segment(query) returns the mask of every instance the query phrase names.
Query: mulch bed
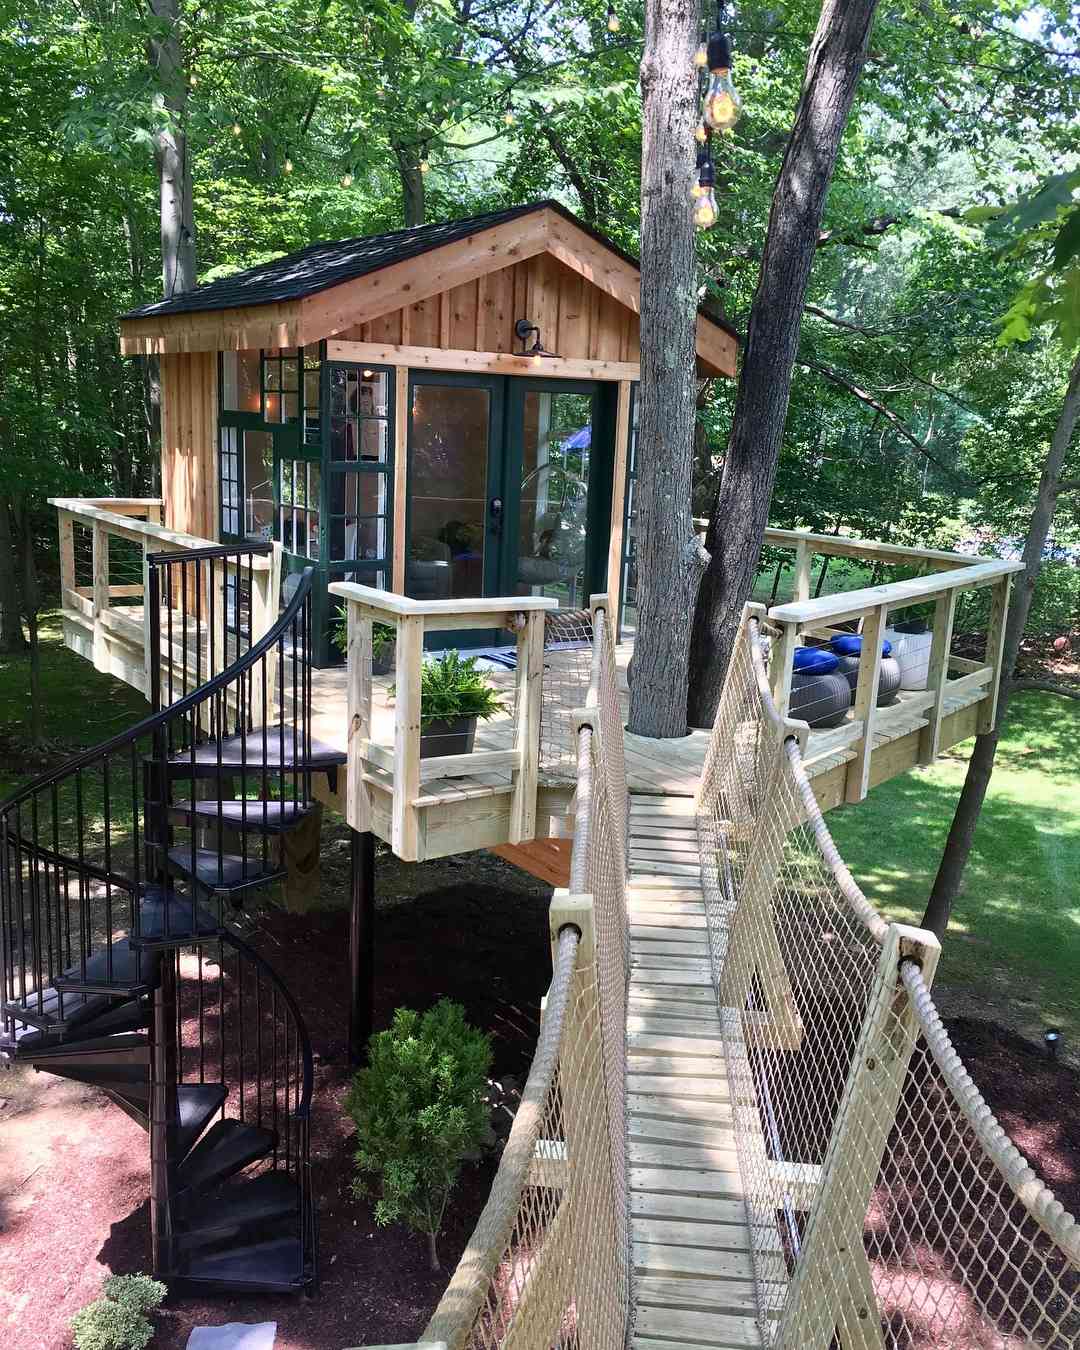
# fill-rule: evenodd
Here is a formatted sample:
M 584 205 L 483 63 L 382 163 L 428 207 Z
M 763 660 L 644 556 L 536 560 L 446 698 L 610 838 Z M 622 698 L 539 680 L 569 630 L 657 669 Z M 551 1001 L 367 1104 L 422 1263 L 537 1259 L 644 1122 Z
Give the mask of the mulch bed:
M 312 1130 L 314 1187 L 320 1198 L 321 1289 L 315 1300 L 269 1296 L 170 1299 L 159 1318 L 154 1350 L 181 1350 L 193 1326 L 273 1320 L 278 1322 L 277 1350 L 406 1343 L 423 1331 L 489 1193 L 494 1161 L 466 1166 L 452 1201 L 440 1247 L 444 1272 L 429 1271 L 425 1239 L 399 1226 L 378 1228 L 369 1202 L 351 1196 L 353 1129 L 341 1106 L 350 1077 L 346 1060 L 347 916 L 342 910 L 296 915 L 266 909 L 250 939 L 285 979 L 305 1013 L 317 1060 Z M 103 1275 L 149 1269 L 148 1152 L 144 1133 L 97 1093 L 43 1075 L 29 1080 L 30 1091 L 52 1082 L 60 1104 L 42 1115 L 41 1124 L 61 1140 L 47 1165 L 24 1184 L 19 1158 L 1 1146 L 7 1117 L 0 1114 L 0 1343 L 8 1350 L 54 1350 L 67 1344 L 66 1323 L 72 1313 L 96 1295 Z M 494 1074 L 525 1078 L 539 1027 L 539 1004 L 551 974 L 546 914 L 551 891 L 485 855 L 474 869 L 435 867 L 426 874 L 443 885 L 411 900 L 395 899 L 377 915 L 377 1027 L 387 1026 L 398 1005 L 425 1008 L 444 995 L 463 1003 L 469 1021 L 493 1034 Z M 4 1195 L 21 1184 L 19 1208 L 5 1215 Z M 470 876 L 499 879 L 501 869 L 504 885 L 477 884 Z M 425 871 L 412 868 L 413 889 L 423 887 Z M 23 1119 L 29 1127 L 35 1105 L 27 1102 Z

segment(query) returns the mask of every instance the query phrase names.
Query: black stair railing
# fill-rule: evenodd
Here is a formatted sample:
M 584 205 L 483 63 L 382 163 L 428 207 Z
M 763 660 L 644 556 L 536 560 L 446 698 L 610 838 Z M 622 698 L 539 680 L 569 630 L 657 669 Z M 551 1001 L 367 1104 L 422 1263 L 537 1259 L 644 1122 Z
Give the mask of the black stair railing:
M 272 1122 L 273 1147 L 256 1165 L 294 1175 L 301 1196 L 297 1216 L 303 1250 L 315 1265 L 308 1126 L 312 1076 L 310 1044 L 296 1002 L 264 961 L 231 930 L 228 919 L 247 891 L 283 878 L 283 833 L 312 806 L 312 770 L 336 773 L 339 756 L 318 763 L 311 736 L 310 666 L 312 568 L 303 573 L 288 605 L 269 631 L 253 642 L 235 548 L 179 559 L 169 555 L 151 559 L 148 610 L 154 712 L 133 727 L 32 781 L 0 806 L 0 1050 L 17 1057 L 21 1040 L 53 1055 L 112 1009 L 145 1008 L 150 1044 L 150 1090 L 144 1122 L 150 1130 L 156 1269 L 177 1274 L 176 1229 L 183 1219 L 183 1187 L 178 1180 L 178 1088 L 204 1079 L 212 1048 L 230 1075 L 222 1078 L 222 1118 Z M 212 674 L 211 617 L 198 599 L 185 620 L 185 604 L 215 590 L 215 568 L 236 578 L 224 669 Z M 154 621 L 181 606 L 171 634 Z M 193 688 L 176 687 L 175 670 L 188 670 Z M 128 1113 L 143 1109 L 121 1100 Z

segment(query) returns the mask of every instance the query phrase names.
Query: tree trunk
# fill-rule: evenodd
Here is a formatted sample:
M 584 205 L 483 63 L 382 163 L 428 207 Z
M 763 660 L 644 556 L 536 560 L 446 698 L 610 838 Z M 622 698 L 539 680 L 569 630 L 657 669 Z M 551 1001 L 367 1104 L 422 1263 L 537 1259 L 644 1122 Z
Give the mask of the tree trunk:
M 149 40 L 149 60 L 157 75 L 169 121 L 155 136 L 155 156 L 159 177 L 163 293 L 167 298 L 193 288 L 196 283 L 196 245 L 192 195 L 192 180 L 185 129 L 188 95 L 187 75 L 178 34 L 182 0 L 148 0 L 151 13 L 170 28 Z
M 437 1249 L 437 1234 L 433 1232 L 428 1232 L 429 1256 L 429 1264 L 431 1271 L 436 1272 L 441 1271 L 441 1266 Z
M 22 653 L 26 647 L 21 624 L 20 611 L 18 557 L 11 528 L 11 503 L 6 494 L 0 493 L 0 653 L 7 654 Z
M 395 147 L 395 157 L 401 182 L 405 226 L 409 228 L 424 224 L 426 215 L 425 186 L 425 177 L 419 166 L 420 161 L 414 149 L 410 147 Z
M 1043 469 L 1023 552 L 1024 569 L 1014 587 L 1007 619 L 1002 658 L 996 727 L 993 731 L 977 738 L 922 924 L 943 939 L 955 899 L 959 892 L 994 763 L 1000 733 L 1010 697 L 1012 679 L 1058 497 L 1064 459 L 1080 419 L 1080 354 L 1076 355 L 1071 371 L 1066 394 Z
M 757 289 L 752 305 L 740 381 L 726 458 L 706 540 L 711 559 L 701 587 L 692 639 L 689 714 L 692 725 L 709 725 L 713 720 L 744 602 L 750 593 L 761 549 L 789 400 L 791 377 L 800 335 L 800 323 L 829 184 L 865 57 L 877 0 L 825 0 L 808 58 L 800 101 L 774 193 Z
M 16 510 L 16 525 L 22 562 L 22 586 L 21 603 L 29 635 L 30 667 L 30 738 L 32 746 L 39 747 L 44 740 L 40 653 L 38 637 L 38 620 L 41 598 L 35 558 L 32 515 L 29 504 L 23 497 Z
M 699 24 L 697 0 L 646 0 L 644 53 L 641 65 L 642 111 L 641 260 L 641 373 L 637 471 L 639 616 L 630 690 L 629 730 L 650 737 L 677 737 L 686 733 L 685 700 L 689 661 L 689 636 L 686 619 L 693 611 L 705 559 L 692 525 L 691 502 L 696 392 L 696 258 L 690 194 L 697 106 L 697 81 L 693 60 Z

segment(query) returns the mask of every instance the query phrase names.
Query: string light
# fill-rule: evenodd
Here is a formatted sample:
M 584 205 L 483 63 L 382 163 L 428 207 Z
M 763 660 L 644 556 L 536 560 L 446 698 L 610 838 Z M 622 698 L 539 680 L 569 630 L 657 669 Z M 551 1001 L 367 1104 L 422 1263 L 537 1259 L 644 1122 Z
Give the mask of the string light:
M 714 191 L 715 174 L 711 158 L 707 157 L 701 168 L 694 209 L 694 222 L 697 228 L 704 230 L 709 228 L 716 223 L 719 211 Z
M 340 182 L 342 187 L 347 188 L 351 186 L 353 182 L 353 175 L 349 172 L 347 172 L 341 176 Z
M 511 101 L 508 96 L 506 107 L 503 116 L 503 122 L 508 127 L 513 125 L 516 119 Z
M 419 164 L 419 170 L 421 174 L 427 174 L 430 170 L 430 164 L 426 159 L 422 159 Z
M 703 123 L 699 123 L 695 131 L 695 138 L 699 145 L 704 145 L 707 141 L 709 137 L 709 132 Z
M 731 75 L 732 47 L 730 36 L 722 31 L 725 7 L 721 0 L 717 8 L 716 29 L 710 34 L 706 48 L 706 61 L 709 72 L 709 79 L 705 94 L 703 110 L 703 120 L 707 128 L 713 131 L 729 131 L 734 127 L 741 113 L 742 101 L 734 86 Z
M 242 134 L 242 127 L 238 122 L 234 122 L 231 129 L 234 137 L 240 137 Z
M 283 172 L 286 174 L 290 174 L 293 172 L 294 166 L 291 158 L 286 157 L 283 166 Z
M 695 52 L 693 60 L 693 64 L 697 69 L 702 70 L 706 68 L 708 59 L 706 45 L 703 43 L 698 46 Z
M 616 33 L 620 30 L 621 24 L 613 3 L 609 0 L 606 23 L 608 31 L 612 33 Z

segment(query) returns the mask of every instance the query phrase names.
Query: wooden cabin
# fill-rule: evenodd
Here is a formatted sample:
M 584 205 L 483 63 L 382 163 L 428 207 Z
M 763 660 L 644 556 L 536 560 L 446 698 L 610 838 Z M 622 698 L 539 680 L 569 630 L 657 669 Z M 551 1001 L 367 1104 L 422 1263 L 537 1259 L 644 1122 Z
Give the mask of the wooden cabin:
M 551 200 L 470 218 L 311 247 L 131 312 L 121 319 L 122 353 L 159 357 L 162 395 L 162 494 L 167 527 L 221 542 L 276 540 L 283 545 L 289 570 L 318 566 L 315 662 L 329 660 L 330 581 L 353 581 L 422 600 L 542 594 L 577 607 L 602 590 L 616 602 L 632 588 L 633 560 L 626 524 L 632 504 L 634 393 L 639 372 L 639 270 L 636 260 Z M 702 313 L 697 324 L 698 367 L 704 375 L 734 375 L 738 342 L 734 331 Z

